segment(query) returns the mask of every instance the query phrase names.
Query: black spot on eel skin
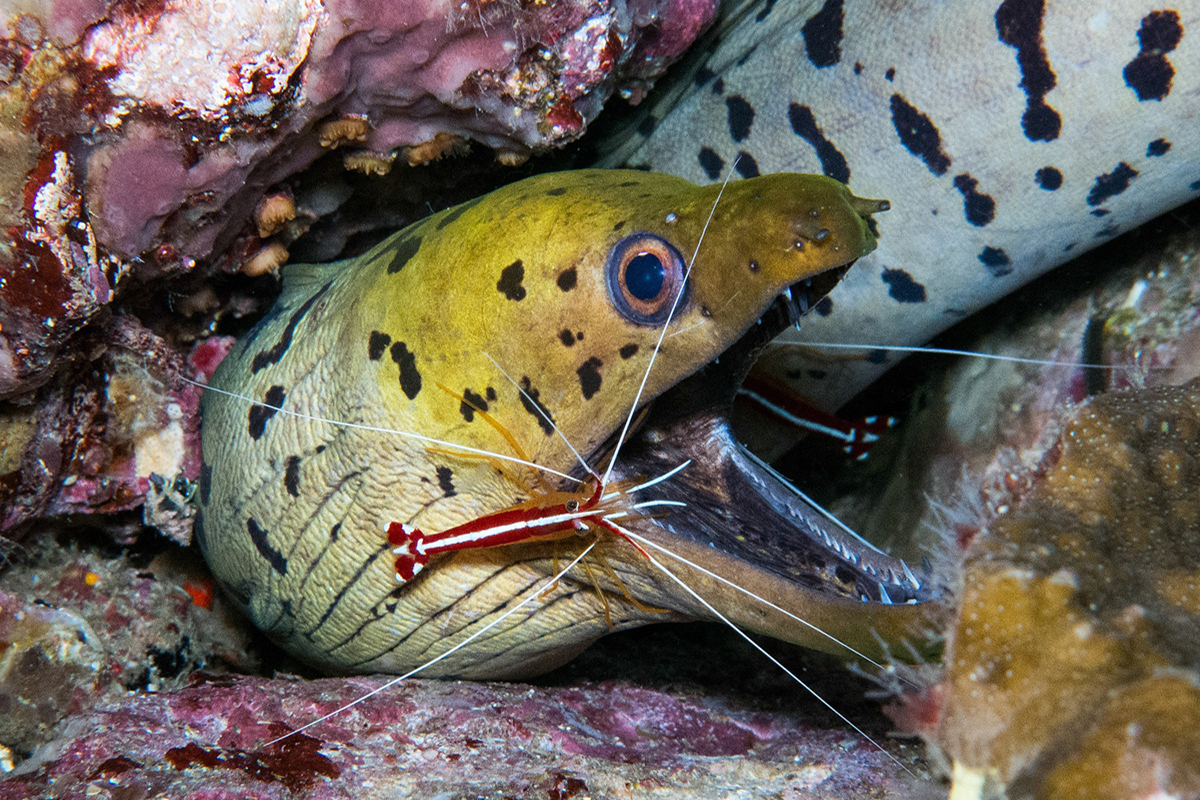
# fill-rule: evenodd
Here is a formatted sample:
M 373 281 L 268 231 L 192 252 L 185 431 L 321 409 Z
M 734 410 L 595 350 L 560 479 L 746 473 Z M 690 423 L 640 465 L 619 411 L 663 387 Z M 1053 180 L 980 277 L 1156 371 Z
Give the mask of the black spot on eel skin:
M 1158 138 L 1148 144 L 1146 153 L 1147 157 L 1158 157 L 1166 154 L 1171 149 L 1171 142 L 1164 138 Z
M 293 497 L 299 497 L 299 469 L 301 462 L 300 456 L 290 456 L 286 463 L 284 479 L 286 491 Z
M 761 172 L 757 162 L 751 154 L 744 150 L 740 150 L 734 167 L 743 178 L 751 178 L 759 176 Z
M 559 274 L 556 282 L 558 287 L 564 292 L 574 289 L 577 283 L 577 273 L 576 268 L 572 267 Z
M 791 102 L 788 109 L 788 117 L 793 131 L 811 145 L 821 163 L 824 174 L 844 183 L 849 183 L 851 172 L 846 158 L 824 135 L 817 124 L 810 107 Z
M 1023 132 L 1030 141 L 1051 141 L 1058 138 L 1061 128 L 1061 118 L 1058 112 L 1046 103 L 1044 98 L 1056 85 L 1057 80 L 1049 62 L 1044 43 L 1042 30 L 1045 11 L 1045 0 L 1005 0 L 995 13 L 996 26 L 1000 41 L 1016 49 L 1018 65 L 1022 75 L 1020 85 L 1027 97 L 1027 107 L 1022 119 Z
M 1037 171 L 1035 175 L 1035 181 L 1041 188 L 1047 191 L 1054 191 L 1060 188 L 1063 182 L 1063 176 L 1060 170 L 1052 166 L 1045 166 Z
M 455 487 L 452 481 L 453 473 L 450 467 L 444 465 L 436 467 L 435 471 L 437 476 L 438 485 L 442 489 L 444 497 L 451 497 L 457 494 Z
M 396 363 L 399 369 L 399 378 L 402 391 L 411 400 L 415 399 L 422 387 L 422 378 L 417 368 L 414 354 L 409 352 L 404 342 L 394 342 L 391 347 L 390 352 L 392 360 Z
M 380 360 L 383 354 L 391 343 L 391 338 L 388 334 L 377 331 L 372 331 L 369 338 L 368 347 L 368 353 L 370 360 L 375 361 Z
M 465 202 L 455 207 L 444 217 L 440 220 L 436 226 L 437 230 L 441 230 L 458 220 L 464 213 L 477 205 L 480 198 L 475 199 Z
M 1162 100 L 1169 94 L 1175 72 L 1166 55 L 1177 47 L 1183 36 L 1183 30 L 1178 12 L 1172 10 L 1156 10 L 1144 17 L 1137 35 L 1140 43 L 1140 53 L 1124 68 L 1123 75 L 1126 83 L 1136 94 L 1139 101 Z
M 599 370 L 603 363 L 598 357 L 591 357 L 577 369 L 583 396 L 585 400 L 589 400 L 601 389 L 602 377 Z
M 262 404 L 256 404 L 251 407 L 248 413 L 248 432 L 252 439 L 257 440 L 264 434 L 266 424 L 275 414 L 282 405 L 286 397 L 283 387 L 277 385 L 270 387 Z
M 698 159 L 700 164 L 709 178 L 716 181 L 722 174 L 724 167 L 724 162 L 716 152 L 716 151 L 709 147 L 704 147 L 699 150 Z
M 466 422 L 471 422 L 474 420 L 475 410 L 477 408 L 481 411 L 486 412 L 489 407 L 487 399 L 473 392 L 468 388 L 463 391 L 464 402 L 460 403 L 460 413 Z M 494 400 L 494 393 L 489 389 L 489 394 Z
M 1012 272 L 1011 260 L 1003 248 L 985 246 L 978 257 L 979 261 L 987 267 L 994 277 L 1002 277 Z
M 755 114 L 753 106 L 743 97 L 739 95 L 732 95 L 726 98 L 727 118 L 730 134 L 735 142 L 743 142 L 750 134 Z
M 502 270 L 500 280 L 496 283 L 497 288 L 509 301 L 522 301 L 526 296 L 526 290 L 522 284 L 525 275 L 523 262 L 519 258 Z
M 954 178 L 953 185 L 964 197 L 964 212 L 967 220 L 970 224 L 980 227 L 987 225 L 994 219 L 995 211 L 995 202 L 992 197 L 977 190 L 978 181 L 968 173 L 962 173 Z
M 1111 172 L 1098 176 L 1093 187 L 1087 197 L 1088 205 L 1097 206 L 1109 199 L 1122 193 L 1128 188 L 1131 182 L 1139 173 L 1127 163 L 1122 161 Z
M 527 413 L 535 417 L 540 427 L 547 436 L 553 435 L 554 431 L 553 418 L 549 411 L 539 400 L 540 392 L 532 386 L 529 376 L 523 376 L 520 382 L 520 386 L 523 391 L 520 396 L 522 404 Z
M 251 364 L 251 373 L 257 373 L 267 366 L 277 363 L 287 351 L 290 346 L 295 329 L 316 301 L 330 288 L 328 282 L 310 297 L 294 312 L 276 344 L 270 348 L 255 355 Z
M 884 268 L 882 279 L 889 287 L 889 295 L 895 300 L 902 303 L 921 303 L 926 301 L 927 296 L 925 287 L 913 279 L 911 275 L 902 269 L 894 269 Z
M 821 9 L 806 21 L 801 30 L 805 45 L 806 54 L 811 63 L 818 68 L 834 66 L 840 61 L 841 55 L 840 45 L 844 36 L 843 27 L 844 16 L 843 7 L 843 0 L 826 0 Z
M 288 567 L 287 561 L 283 554 L 269 543 L 267 531 L 263 530 L 253 518 L 247 518 L 247 530 L 252 542 L 259 553 L 279 575 L 286 575 Z
M 420 248 L 423 241 L 422 237 L 414 235 L 404 239 L 397 243 L 394 256 L 387 269 L 387 274 L 394 274 L 398 272 L 416 255 Z
M 890 104 L 893 124 L 904 147 L 923 161 L 931 172 L 937 176 L 944 175 L 948 170 L 952 159 L 942 150 L 940 133 L 929 117 L 921 112 L 898 93 L 891 96 Z

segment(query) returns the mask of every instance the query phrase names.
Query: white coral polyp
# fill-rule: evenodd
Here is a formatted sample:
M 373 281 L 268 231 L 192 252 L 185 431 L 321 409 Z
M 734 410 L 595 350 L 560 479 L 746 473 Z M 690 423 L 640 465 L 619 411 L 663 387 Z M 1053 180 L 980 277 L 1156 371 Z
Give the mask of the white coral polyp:
M 221 118 L 233 106 L 262 91 L 265 78 L 269 95 L 283 90 L 293 72 L 306 59 L 314 32 L 324 13 L 320 0 L 283 0 L 263 3 L 209 2 L 202 0 L 173 0 L 159 16 L 147 19 L 120 17 L 93 27 L 83 45 L 83 56 L 99 68 L 118 66 L 119 72 L 108 84 L 115 94 L 143 104 L 190 111 L 203 118 Z

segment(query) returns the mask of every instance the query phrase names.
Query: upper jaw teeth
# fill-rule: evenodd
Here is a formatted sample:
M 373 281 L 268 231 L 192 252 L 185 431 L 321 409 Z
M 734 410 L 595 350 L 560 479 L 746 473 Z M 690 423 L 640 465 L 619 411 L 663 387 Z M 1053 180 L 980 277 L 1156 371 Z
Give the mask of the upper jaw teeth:
M 809 310 L 809 297 L 807 292 L 801 291 L 794 293 L 790 285 L 781 293 L 786 302 L 788 311 L 790 324 L 794 326 L 799 326 L 800 317 Z M 805 287 L 811 286 L 811 278 L 805 281 Z

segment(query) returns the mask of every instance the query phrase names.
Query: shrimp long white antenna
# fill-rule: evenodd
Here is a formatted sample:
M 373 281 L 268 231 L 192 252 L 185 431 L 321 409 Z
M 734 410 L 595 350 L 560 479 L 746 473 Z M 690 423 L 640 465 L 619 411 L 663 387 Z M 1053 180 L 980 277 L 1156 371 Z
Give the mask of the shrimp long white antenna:
M 738 160 L 736 156 L 731 164 L 699 236 L 681 283 L 673 301 L 669 313 L 660 330 L 658 339 L 652 353 L 633 401 L 630 412 L 619 435 L 605 472 L 601 480 L 602 485 L 607 483 L 617 462 L 617 458 L 633 421 L 647 382 L 655 363 L 670 324 L 677 310 L 704 239 L 724 191 L 731 179 Z
M 287 416 L 345 428 L 398 436 L 429 444 L 438 447 L 514 463 L 575 482 L 580 483 L 579 479 L 567 474 L 518 457 L 486 450 L 458 443 L 426 436 L 410 431 L 339 420 L 292 410 L 258 400 L 249 396 L 217 388 L 202 382 L 180 376 L 181 380 L 206 391 L 245 401 Z
M 1111 370 L 1138 369 L 1137 365 L 1123 364 L 1103 364 L 1012 356 L 976 351 L 924 346 L 910 346 L 846 343 L 818 342 L 772 342 L 771 346 L 794 346 L 833 349 L 936 354 L 973 357 L 983 359 L 1043 366 L 1062 366 L 1086 369 L 1107 369 Z
M 624 490 L 623 494 L 630 495 L 655 485 L 669 479 L 690 465 L 692 460 L 688 459 L 660 476 L 648 480 L 629 489 Z M 610 499 L 616 496 L 616 491 L 602 496 L 602 500 Z
M 702 597 L 685 582 L 659 561 L 647 553 L 646 556 L 654 567 L 682 588 L 685 592 L 718 618 L 833 713 L 842 721 L 911 776 L 916 777 L 904 764 L 830 703 L 808 684 L 772 655 L 739 627 Z M 615 523 L 609 523 L 624 535 L 651 544 L 643 538 Z
M 530 590 L 528 596 L 473 633 L 438 656 L 407 672 L 394 678 L 350 702 L 284 735 L 265 743 L 263 747 L 268 747 L 309 729 L 393 687 L 445 659 L 482 636 L 539 597 L 548 589 L 552 587 L 591 552 L 598 542 L 593 541 L 569 563 L 555 574 Z
M 645 547 L 659 552 L 727 586 L 761 604 L 797 622 L 879 669 L 886 669 L 887 667 L 835 636 L 796 614 L 683 556 L 647 538 L 621 527 L 622 532 L 632 540 Z M 610 519 L 615 517 L 604 517 Z
M 488 352 L 482 353 L 504 377 L 516 388 L 521 395 L 545 422 L 551 426 L 554 431 L 588 473 L 592 475 L 596 474 L 593 469 L 545 411 L 508 373 Z

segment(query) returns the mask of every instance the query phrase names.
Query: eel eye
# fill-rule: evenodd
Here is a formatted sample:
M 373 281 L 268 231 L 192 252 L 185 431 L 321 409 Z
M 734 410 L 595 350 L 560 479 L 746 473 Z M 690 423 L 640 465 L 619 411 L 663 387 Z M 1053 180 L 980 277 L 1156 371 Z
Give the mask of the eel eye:
M 659 325 L 666 321 L 678 293 L 684 289 L 684 262 L 677 250 L 662 237 L 645 232 L 631 234 L 618 242 L 610 252 L 606 267 L 606 278 L 610 296 L 618 311 L 629 320 L 639 325 Z M 685 301 L 681 298 L 679 306 Z

